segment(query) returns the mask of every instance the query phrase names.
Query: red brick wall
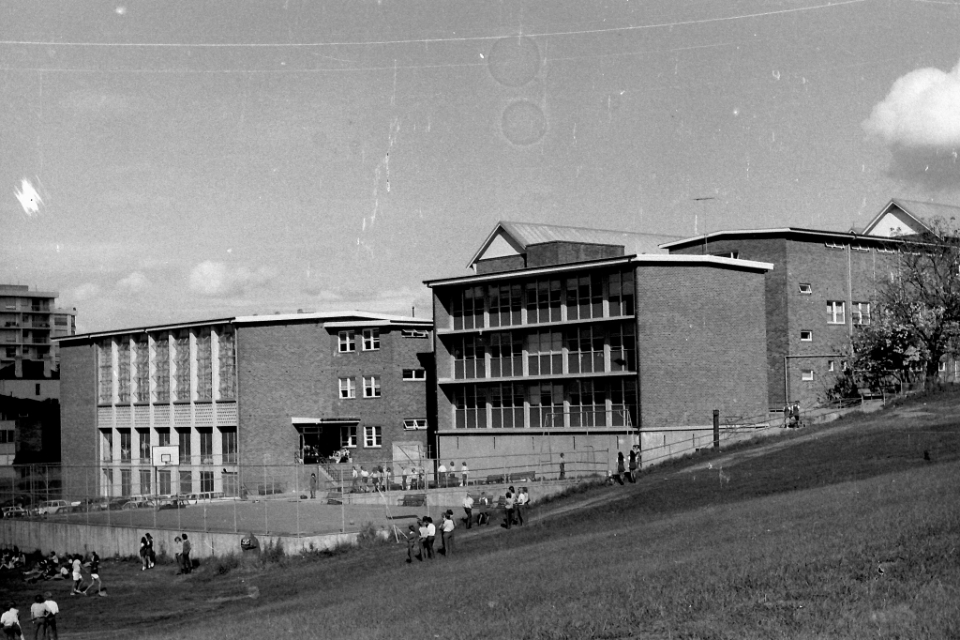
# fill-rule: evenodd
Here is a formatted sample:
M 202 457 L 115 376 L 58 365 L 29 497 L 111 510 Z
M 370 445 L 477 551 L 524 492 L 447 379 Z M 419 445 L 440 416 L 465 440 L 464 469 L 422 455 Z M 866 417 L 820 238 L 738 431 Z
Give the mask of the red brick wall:
M 357 352 L 339 354 L 337 329 L 327 329 L 318 324 L 301 322 L 287 324 L 243 325 L 238 328 L 239 444 L 242 461 L 247 464 L 292 464 L 299 443 L 298 434 L 291 422 L 292 417 L 327 418 L 359 416 L 358 446 L 352 453 L 358 462 L 381 461 L 392 457 L 392 444 L 395 440 L 427 442 L 424 431 L 403 432 L 403 418 L 427 418 L 427 381 L 402 381 L 402 368 L 422 368 L 418 354 L 430 351 L 430 338 L 401 338 L 399 328 L 380 328 L 381 349 L 374 351 L 362 351 L 359 327 L 357 327 Z M 382 426 L 382 447 L 366 449 L 363 444 L 363 426 Z M 363 375 L 380 375 L 381 398 L 363 398 Z M 357 398 L 348 400 L 339 399 L 338 377 L 355 378 Z
M 763 274 L 701 265 L 640 265 L 637 269 L 637 311 L 641 425 L 643 429 L 675 426 L 711 424 L 713 410 L 718 408 L 722 419 L 764 420 L 767 412 L 767 381 Z
M 81 487 L 89 487 L 91 493 L 95 493 L 97 477 L 92 468 L 97 464 L 97 438 L 96 351 L 93 345 L 86 343 L 73 343 L 61 346 L 60 364 L 61 460 L 64 465 L 63 487 L 77 490 Z M 68 467 L 70 465 L 88 465 L 85 469 Z M 75 490 L 71 497 L 77 494 Z

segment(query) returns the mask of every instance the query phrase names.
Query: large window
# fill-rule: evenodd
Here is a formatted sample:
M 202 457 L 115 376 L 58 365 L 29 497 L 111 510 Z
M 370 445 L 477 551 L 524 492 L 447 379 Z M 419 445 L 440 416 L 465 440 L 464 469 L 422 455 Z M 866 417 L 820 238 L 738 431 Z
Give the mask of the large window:
M 200 460 L 201 464 L 213 464 L 213 435 L 212 428 L 208 427 L 197 429 L 199 435 L 200 453 Z
M 380 348 L 380 332 L 379 328 L 367 328 L 362 330 L 362 347 L 364 351 L 379 350 Z
M 121 496 L 127 497 L 133 495 L 132 478 L 132 474 L 131 469 L 126 468 L 120 470 L 121 482 L 121 488 L 120 486 Z
M 827 301 L 828 324 L 845 324 L 845 303 L 842 301 Z
M 364 426 L 364 447 L 381 447 L 382 443 L 382 427 L 378 426 Z
M 561 280 L 555 280 L 540 280 L 527 283 L 526 290 L 527 324 L 532 324 L 562 321 L 561 313 L 563 293 Z
M 98 357 L 98 402 L 101 404 L 109 404 L 113 402 L 112 353 L 112 343 L 108 341 L 99 344 L 97 349 Z
M 476 385 L 468 385 L 463 388 L 454 390 L 452 397 L 455 416 L 455 427 L 460 428 L 486 428 L 485 397 L 480 394 Z
M 112 461 L 113 454 L 112 433 L 112 429 L 102 429 L 99 431 L 100 435 L 100 459 L 105 462 L 109 462 Z
M 118 383 L 118 404 L 128 404 L 131 402 L 130 353 L 130 343 L 128 338 L 124 337 L 118 341 L 117 381 Z
M 527 390 L 530 409 L 529 424 L 530 428 L 551 428 L 564 426 L 563 387 L 558 384 L 546 382 L 529 386 Z
M 454 329 L 470 329 L 483 327 L 484 305 L 484 286 L 468 287 L 461 292 L 454 292 L 451 301 L 451 313 L 454 324 Z
M 189 333 L 183 330 L 176 338 L 175 345 L 174 363 L 175 367 L 175 400 L 180 401 L 190 401 L 190 342 Z
M 197 400 L 204 401 L 212 400 L 212 359 L 211 334 L 209 329 L 203 329 L 197 334 L 196 338 L 197 358 L 196 356 L 197 368 Z
M 604 371 L 604 331 L 599 327 L 583 326 L 567 328 L 566 335 L 566 340 L 568 352 L 568 373 L 598 373 Z
M 152 471 L 148 469 L 141 469 L 139 472 L 139 491 L 140 495 L 152 495 L 151 486 L 151 479 Z
M 158 470 L 158 480 L 157 493 L 161 495 L 169 495 L 173 493 L 172 488 L 172 475 L 170 470 L 166 469 Z
M 214 474 L 212 471 L 200 471 L 200 492 L 209 493 L 215 491 Z
M 501 285 L 492 285 L 488 288 L 489 298 L 489 323 L 491 327 L 517 325 L 521 324 L 522 296 L 522 289 L 520 284 L 503 284 Z
M 179 493 L 184 494 L 189 494 L 193 492 L 192 472 L 188 470 L 181 470 L 179 473 Z
M 342 399 L 351 399 L 356 397 L 355 379 L 351 377 L 342 377 L 338 379 L 339 387 L 339 397 Z
M 157 436 L 158 446 L 170 446 L 170 428 L 156 428 Z
M 602 384 L 596 384 L 591 380 L 572 380 L 568 386 L 568 396 L 571 427 L 592 426 L 604 426 L 606 422 L 606 390 Z
M 356 335 L 354 330 L 345 330 L 338 333 L 338 349 L 340 353 L 356 352 Z
M 493 384 L 489 389 L 491 412 L 491 427 L 496 428 L 524 428 L 523 416 L 524 410 L 524 386 L 517 383 Z
M 177 429 L 179 450 L 179 463 L 188 465 L 192 464 L 191 449 L 191 432 L 189 428 L 184 429 Z
M 414 369 L 402 369 L 402 379 L 405 381 L 422 381 L 426 380 L 426 373 L 425 369 L 419 368 Z
M 596 318 L 603 317 L 603 291 L 602 278 L 598 273 L 574 278 L 568 278 L 566 284 L 567 320 Z
M 490 377 L 523 376 L 522 355 L 523 342 L 522 336 L 515 332 L 507 333 L 494 333 L 489 336 L 490 366 Z
M 237 431 L 236 427 L 220 427 L 221 441 L 221 451 L 224 465 L 238 464 L 238 448 Z
M 353 425 L 349 426 L 341 426 L 340 431 L 340 446 L 343 448 L 357 448 L 357 426 Z
M 633 324 L 625 324 L 610 328 L 609 342 L 610 346 L 610 371 L 636 371 L 636 348 L 635 329 Z
M 150 464 L 151 460 L 151 454 L 150 433 L 149 429 L 138 429 L 137 432 L 138 437 L 139 453 L 138 457 L 142 465 L 143 464 Z
M 635 289 L 633 271 L 625 271 L 611 274 L 609 277 L 609 313 L 610 317 L 635 315 L 634 297 Z
M 866 302 L 852 302 L 851 316 L 852 324 L 857 325 L 869 325 L 871 321 L 870 303 Z
M 120 439 L 121 461 L 127 463 L 131 462 L 132 453 L 131 446 L 131 433 L 130 429 L 118 429 L 119 439 Z
M 527 334 L 528 372 L 530 376 L 543 375 L 557 375 L 563 373 L 563 339 L 561 331 L 542 331 L 542 332 Z
M 485 344 L 482 336 L 467 335 L 458 339 L 453 349 L 455 378 L 460 379 L 481 378 L 485 377 Z
M 235 333 L 230 329 L 225 329 L 218 335 L 218 359 L 219 381 L 219 398 L 224 399 L 236 399 L 236 367 L 235 344 Z
M 154 379 L 153 383 L 154 401 L 158 403 L 168 403 L 170 400 L 170 348 L 168 334 L 162 334 L 155 339 L 153 347 L 154 351 L 153 366 L 152 370 Z
M 134 391 L 133 401 L 138 402 L 145 403 L 150 401 L 150 388 L 149 381 L 150 377 L 149 364 L 149 346 L 145 339 L 138 339 L 132 343 L 132 361 L 134 384 Z
M 363 376 L 363 392 L 364 398 L 377 398 L 381 397 L 380 376 Z

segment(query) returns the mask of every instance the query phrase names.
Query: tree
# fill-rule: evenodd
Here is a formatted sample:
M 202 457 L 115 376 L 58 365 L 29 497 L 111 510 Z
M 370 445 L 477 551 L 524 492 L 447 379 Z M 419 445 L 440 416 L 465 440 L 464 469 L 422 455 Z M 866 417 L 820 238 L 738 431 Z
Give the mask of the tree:
M 861 325 L 853 337 L 854 365 L 866 382 L 876 384 L 894 372 L 902 380 L 911 381 L 921 372 L 925 381 L 936 381 L 939 364 L 944 356 L 956 352 L 960 330 L 960 249 L 955 232 L 948 232 L 945 221 L 937 219 L 928 224 L 932 232 L 898 242 L 897 270 L 891 280 L 878 287 L 876 309 L 869 325 Z

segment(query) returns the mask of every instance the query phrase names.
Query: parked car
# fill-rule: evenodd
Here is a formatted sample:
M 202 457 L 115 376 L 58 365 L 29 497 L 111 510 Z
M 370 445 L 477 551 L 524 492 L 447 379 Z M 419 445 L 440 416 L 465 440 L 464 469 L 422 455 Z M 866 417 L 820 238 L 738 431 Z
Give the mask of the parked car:
M 152 506 L 148 500 L 141 498 L 137 498 L 128 500 L 120 507 L 124 510 L 131 510 L 138 509 L 147 508 Z
M 109 511 L 110 510 L 120 510 L 129 499 L 127 498 L 104 498 L 97 501 L 91 508 L 93 510 Z
M 24 517 L 28 514 L 22 506 L 16 505 L 11 506 L 7 506 L 2 508 L 2 518 Z
M 59 513 L 64 513 L 72 511 L 73 507 L 71 503 L 65 500 L 49 500 L 40 503 L 36 509 L 36 514 L 41 516 L 52 515 Z

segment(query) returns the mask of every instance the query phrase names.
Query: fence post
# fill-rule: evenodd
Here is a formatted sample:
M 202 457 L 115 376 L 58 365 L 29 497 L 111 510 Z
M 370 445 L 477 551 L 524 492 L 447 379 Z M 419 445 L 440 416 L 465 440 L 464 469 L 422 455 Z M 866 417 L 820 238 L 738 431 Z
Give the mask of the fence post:
M 715 409 L 713 411 L 713 449 L 720 449 L 719 422 L 719 410 Z

